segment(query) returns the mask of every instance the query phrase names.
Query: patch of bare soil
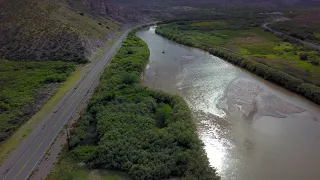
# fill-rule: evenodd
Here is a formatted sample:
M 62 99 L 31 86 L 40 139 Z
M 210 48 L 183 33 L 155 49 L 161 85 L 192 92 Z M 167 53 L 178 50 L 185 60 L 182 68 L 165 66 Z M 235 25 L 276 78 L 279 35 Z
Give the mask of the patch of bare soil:
M 257 102 L 257 107 L 259 116 L 268 116 L 280 118 L 285 118 L 289 116 L 297 113 L 301 113 L 305 111 L 304 109 L 297 107 L 294 105 L 289 103 L 274 95 L 264 91 L 260 93 L 256 100 Z
M 258 85 L 254 83 L 241 80 L 237 80 L 230 85 L 229 85 L 227 93 L 227 98 L 228 104 L 230 104 L 234 106 L 238 106 L 243 113 L 247 116 L 253 111 L 254 111 L 255 105 L 255 100 L 258 95 L 262 90 L 262 88 Z
M 251 37 L 243 37 L 235 38 L 231 41 L 234 43 L 241 43 L 239 44 L 243 43 L 247 44 L 258 43 L 265 43 L 265 40 L 261 37 L 253 36 L 249 36 Z
M 320 20 L 319 22 L 320 16 L 320 12 L 314 12 L 312 13 L 307 13 L 299 15 L 293 19 L 292 20 L 295 24 L 301 27 L 318 26 L 320 29 Z
M 38 94 L 36 98 L 36 102 L 30 107 L 25 110 L 24 112 L 26 115 L 31 114 L 33 115 L 34 114 L 39 111 L 44 104 L 54 95 L 61 85 L 60 83 L 52 83 L 54 84 L 50 84 L 40 89 Z

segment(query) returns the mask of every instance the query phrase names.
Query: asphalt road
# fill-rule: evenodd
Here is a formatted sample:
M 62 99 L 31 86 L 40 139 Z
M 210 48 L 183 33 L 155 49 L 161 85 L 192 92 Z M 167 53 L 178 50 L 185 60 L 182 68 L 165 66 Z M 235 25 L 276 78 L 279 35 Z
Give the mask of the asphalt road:
M 26 148 L 24 152 L 11 168 L 6 174 L 2 180 L 23 180 L 27 179 L 32 172 L 35 167 L 45 154 L 47 150 L 53 142 L 60 132 L 63 127 L 67 122 L 75 111 L 90 88 L 94 83 L 101 75 L 105 67 L 109 64 L 116 53 L 121 46 L 122 43 L 126 38 L 129 31 L 126 31 L 109 49 L 106 53 L 95 65 L 92 69 L 85 77 L 74 92 L 73 92 L 62 106 L 48 122 L 38 136 L 34 140 L 31 145 Z
M 262 28 L 267 30 L 275 34 L 276 35 L 281 36 L 285 36 L 285 37 L 290 39 L 296 42 L 298 42 L 305 46 L 312 48 L 318 51 L 320 51 L 320 46 L 313 43 L 308 42 L 294 37 L 288 35 L 281 32 L 277 31 L 273 29 L 268 26 L 271 23 L 265 23 L 261 25 Z

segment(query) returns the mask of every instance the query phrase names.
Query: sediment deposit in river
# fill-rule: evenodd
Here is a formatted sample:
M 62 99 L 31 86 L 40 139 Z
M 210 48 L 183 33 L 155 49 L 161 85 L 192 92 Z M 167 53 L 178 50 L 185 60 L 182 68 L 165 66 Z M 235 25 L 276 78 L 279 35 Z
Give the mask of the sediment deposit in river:
M 303 179 L 314 180 L 320 180 L 320 153 L 320 107 L 297 95 L 247 72 L 201 50 L 180 45 L 155 34 L 155 26 L 137 32 L 137 35 L 147 43 L 151 52 L 150 61 L 145 73 L 144 80 L 145 85 L 155 89 L 160 89 L 168 92 L 180 94 L 188 103 L 192 111 L 198 126 L 198 134 L 204 143 L 211 165 L 217 168 L 223 180 L 299 180 Z

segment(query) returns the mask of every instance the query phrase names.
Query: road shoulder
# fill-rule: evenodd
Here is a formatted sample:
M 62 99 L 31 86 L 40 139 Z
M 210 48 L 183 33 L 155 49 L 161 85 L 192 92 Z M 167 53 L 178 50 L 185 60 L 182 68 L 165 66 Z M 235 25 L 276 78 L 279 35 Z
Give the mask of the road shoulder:
M 30 180 L 34 180 L 45 179 L 50 173 L 53 169 L 60 153 L 64 146 L 67 142 L 67 130 L 70 131 L 70 127 L 79 119 L 86 108 L 88 104 L 88 103 L 92 96 L 95 88 L 98 84 L 100 80 L 96 80 L 93 85 L 84 98 L 79 106 L 73 114 L 70 119 L 66 126 L 68 128 L 64 128 L 60 133 L 50 148 L 42 159 L 37 165 L 33 172 L 31 174 L 29 178 Z
M 0 177 L 7 173 L 17 160 L 24 152 L 23 150 L 28 148 L 30 145 L 43 129 L 48 122 L 62 106 L 66 101 L 70 97 L 81 82 L 91 70 L 94 65 L 100 61 L 95 60 L 88 64 L 79 66 L 77 69 L 58 90 L 44 105 L 38 112 L 8 139 L 4 143 L 0 145 Z M 110 46 L 120 37 L 123 32 L 119 32 L 115 38 L 108 42 L 106 46 L 100 50 L 104 53 Z M 99 59 L 101 58 L 101 53 L 97 53 L 92 59 L 96 58 Z

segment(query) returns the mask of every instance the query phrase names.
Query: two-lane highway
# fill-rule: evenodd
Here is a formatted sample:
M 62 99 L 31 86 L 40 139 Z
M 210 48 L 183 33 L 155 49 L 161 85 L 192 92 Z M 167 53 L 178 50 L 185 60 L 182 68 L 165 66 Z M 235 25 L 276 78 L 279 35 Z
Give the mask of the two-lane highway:
M 275 30 L 269 27 L 268 25 L 272 24 L 270 23 L 265 23 L 261 25 L 262 28 L 268 31 L 273 33 L 278 36 L 283 36 L 294 41 L 295 42 L 297 42 L 303 45 L 314 49 L 318 51 L 320 51 L 320 46 L 316 44 L 302 40 L 286 34 L 282 32 Z
M 74 113 L 86 94 L 94 83 L 100 76 L 104 69 L 109 63 L 120 47 L 122 43 L 126 38 L 129 31 L 126 31 L 109 49 L 106 53 L 95 65 L 82 81 L 77 88 L 69 97 L 65 103 L 62 106 L 48 122 L 45 127 L 29 146 L 25 150 L 18 160 L 12 167 L 4 177 L 4 180 L 24 180 L 28 178 L 28 177 L 41 159 L 60 132 L 63 127 Z

